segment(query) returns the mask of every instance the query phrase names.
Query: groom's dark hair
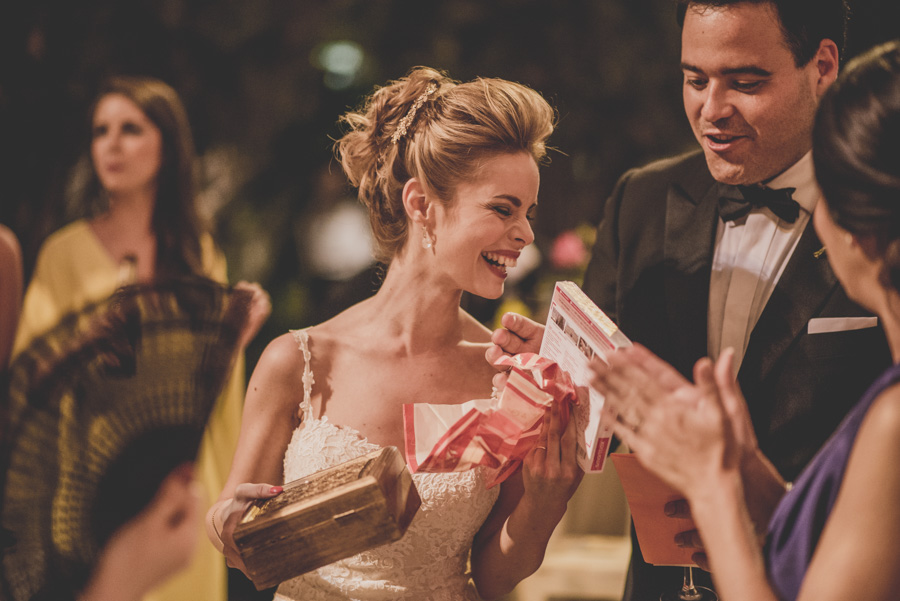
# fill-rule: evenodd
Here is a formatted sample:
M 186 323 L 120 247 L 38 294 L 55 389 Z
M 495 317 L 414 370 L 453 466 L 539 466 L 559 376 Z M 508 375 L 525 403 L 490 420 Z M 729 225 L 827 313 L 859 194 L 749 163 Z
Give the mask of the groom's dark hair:
M 814 57 L 822 40 L 827 39 L 834 41 L 842 57 L 845 49 L 847 24 L 849 17 L 849 7 L 846 0 L 676 0 L 676 18 L 680 28 L 683 24 L 687 10 L 701 10 L 725 8 L 737 4 L 769 4 L 778 16 L 785 42 L 793 54 L 796 66 L 804 66 Z

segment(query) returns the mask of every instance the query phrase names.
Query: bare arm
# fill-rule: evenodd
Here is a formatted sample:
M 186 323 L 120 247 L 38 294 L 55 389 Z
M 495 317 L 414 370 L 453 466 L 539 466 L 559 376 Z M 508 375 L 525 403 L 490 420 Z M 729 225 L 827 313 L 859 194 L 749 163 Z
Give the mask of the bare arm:
M 786 491 L 786 483 L 772 463 L 760 450 L 746 401 L 737 383 L 733 368 L 733 349 L 727 349 L 716 363 L 712 373 L 704 372 L 699 373 L 701 380 L 706 379 L 705 386 L 711 391 L 714 386 L 722 408 L 729 433 L 734 438 L 739 456 L 739 467 L 743 486 L 744 496 L 749 515 L 762 542 L 766 534 L 771 516 Z
M 787 484 L 769 460 L 759 449 L 752 456 L 747 458 L 742 462 L 740 467 L 745 501 L 749 515 L 758 537 L 762 541 L 767 533 L 768 525 L 774 511 L 787 489 Z
M 710 360 L 700 360 L 695 370 L 695 384 L 685 383 L 661 402 L 649 399 L 647 389 L 660 391 L 640 365 L 655 365 L 658 360 L 639 348 L 613 358 L 608 373 L 597 372 L 602 390 L 607 393 L 607 401 L 619 408 L 621 421 L 615 426 L 616 433 L 629 444 L 644 464 L 684 493 L 703 541 L 722 601 L 776 600 L 767 577 L 762 550 L 746 499 L 769 498 L 763 509 L 771 513 L 771 503 L 780 498 L 778 474 L 772 475 L 764 461 L 758 465 L 759 481 L 770 489 L 752 492 L 740 457 L 739 428 L 733 428 L 727 398 L 736 388 L 732 379 L 722 380 L 723 367 L 717 366 L 714 374 Z M 804 579 L 799 597 L 801 601 L 835 601 L 856 598 L 879 601 L 894 599 L 900 587 L 900 573 L 888 567 L 900 565 L 900 548 L 895 539 L 900 525 L 900 472 L 895 468 L 900 458 L 900 445 L 896 443 L 900 426 L 900 385 L 893 386 L 876 399 L 858 433 L 839 492 Z M 663 368 L 655 381 L 674 376 Z
M 801 586 L 798 601 L 842 601 L 848 599 L 865 599 L 869 601 L 887 601 L 895 599 L 900 588 L 900 573 L 894 567 L 900 564 L 900 547 L 896 535 L 900 526 L 900 473 L 897 469 L 900 453 L 897 437 L 900 430 L 900 386 L 896 385 L 880 395 L 869 411 L 857 435 L 838 495 Z M 718 497 L 698 498 L 692 501 L 700 521 L 698 525 L 706 544 L 721 597 L 726 601 L 776 599 L 766 578 L 761 555 L 753 541 L 753 533 L 747 531 L 748 519 L 735 514 L 740 511 L 739 495 L 719 492 Z M 735 531 L 735 524 L 744 522 L 744 532 Z
M 751 519 L 744 503 L 744 491 L 739 470 L 733 469 L 723 471 L 705 481 L 706 486 L 691 493 L 688 498 L 701 538 L 703 539 L 716 587 L 722 601 L 778 601 L 768 581 L 762 550 Z
M 741 407 L 732 405 L 742 400 L 730 372 L 731 353 L 724 353 L 715 371 L 711 360 L 701 359 L 695 367 L 693 384 L 685 379 L 673 368 L 641 346 L 636 346 L 609 356 L 609 369 L 597 363 L 595 383 L 618 414 L 615 432 L 636 454 L 642 463 L 685 495 L 723 600 L 750 599 L 757 601 L 777 601 L 767 579 L 760 542 L 745 502 L 742 463 L 756 447 L 749 424 L 740 423 Z
M 570 419 L 564 431 L 560 433 L 560 418 L 554 404 L 554 410 L 545 418 L 543 438 L 526 457 L 522 470 L 502 484 L 500 496 L 491 514 L 476 536 L 472 552 L 473 578 L 481 598 L 492 599 L 508 593 L 523 579 L 536 571 L 543 559 L 547 544 L 555 528 L 564 515 L 569 500 L 584 474 L 576 464 L 574 419 Z
M 772 514 L 786 491 L 786 484 L 772 464 L 757 448 L 756 452 L 748 454 L 740 465 L 740 470 L 743 499 L 747 514 L 753 526 L 759 545 L 764 543 Z M 711 571 L 708 558 L 702 538 L 696 529 L 678 534 L 677 541 L 679 545 L 698 549 L 692 558 L 703 570 Z M 684 499 L 667 502 L 666 515 L 675 518 L 694 519 L 689 503 Z
M 897 599 L 900 588 L 900 544 L 896 538 L 900 528 L 900 447 L 897 440 L 900 433 L 900 385 L 895 384 L 876 399 L 867 414 L 857 435 L 837 498 L 813 557 L 798 597 L 800 601 L 818 600 L 859 599 L 882 601 Z
M 303 389 L 299 374 L 303 374 L 303 357 L 291 335 L 286 334 L 272 341 L 263 353 L 250 379 L 244 406 L 240 435 L 229 475 L 218 502 L 210 508 L 207 517 L 211 540 L 225 555 L 229 565 L 244 570 L 233 540 L 233 530 L 247 506 L 253 499 L 273 496 L 280 492 L 279 485 L 283 484 L 283 455 L 298 422 L 297 412 L 301 399 L 296 392 Z M 220 539 L 223 550 L 219 545 L 216 537 Z

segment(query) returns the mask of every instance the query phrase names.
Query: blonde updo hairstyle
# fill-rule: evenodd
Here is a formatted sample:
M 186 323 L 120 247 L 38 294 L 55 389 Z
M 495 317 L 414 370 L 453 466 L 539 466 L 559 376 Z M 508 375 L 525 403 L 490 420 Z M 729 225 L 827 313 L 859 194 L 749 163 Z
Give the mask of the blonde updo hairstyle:
M 388 264 L 407 241 L 409 224 L 401 196 L 405 183 L 415 176 L 441 203 L 448 204 L 452 200 L 457 185 L 477 172 L 485 160 L 500 154 L 528 152 L 539 165 L 546 157 L 545 142 L 554 129 L 555 111 L 539 93 L 523 85 L 501 79 L 479 78 L 467 83 L 460 83 L 431 68 L 417 66 L 406 77 L 388 83 L 369 96 L 360 110 L 348 112 L 340 119 L 349 129 L 335 144 L 336 153 L 351 184 L 358 188 L 359 199 L 368 208 L 378 260 Z M 417 104 L 413 117 L 402 123 Z

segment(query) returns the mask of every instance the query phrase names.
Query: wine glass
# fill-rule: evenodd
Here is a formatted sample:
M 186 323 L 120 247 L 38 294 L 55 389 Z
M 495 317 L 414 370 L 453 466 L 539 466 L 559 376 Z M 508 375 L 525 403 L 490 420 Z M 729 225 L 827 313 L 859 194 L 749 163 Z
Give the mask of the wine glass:
M 684 575 L 683 584 L 680 590 L 663 593 L 660 598 L 660 601 L 719 601 L 715 592 L 708 588 L 695 586 L 693 582 L 693 575 L 691 567 L 684 567 Z

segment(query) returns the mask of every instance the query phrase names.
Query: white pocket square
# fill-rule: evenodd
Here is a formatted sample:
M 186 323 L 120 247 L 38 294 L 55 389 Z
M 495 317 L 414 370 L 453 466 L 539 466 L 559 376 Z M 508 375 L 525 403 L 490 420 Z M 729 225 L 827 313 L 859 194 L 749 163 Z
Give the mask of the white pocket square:
M 877 317 L 874 316 L 870 317 L 848 317 L 826 318 L 819 318 L 811 319 L 808 323 L 808 333 L 813 334 L 856 330 L 874 327 L 878 324 Z

